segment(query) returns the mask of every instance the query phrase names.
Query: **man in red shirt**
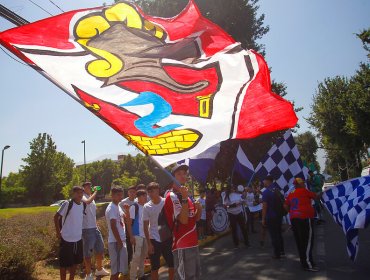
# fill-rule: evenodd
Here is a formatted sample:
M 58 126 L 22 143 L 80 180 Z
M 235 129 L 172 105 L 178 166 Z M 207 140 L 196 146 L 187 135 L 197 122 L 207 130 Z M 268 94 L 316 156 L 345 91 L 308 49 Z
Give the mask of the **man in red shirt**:
M 293 184 L 295 185 L 295 189 L 287 196 L 284 207 L 289 211 L 292 227 L 302 266 L 304 270 L 316 272 L 318 269 L 314 264 L 312 254 L 313 243 L 314 239 L 313 228 L 313 220 L 315 213 L 312 203 L 313 200 L 319 198 L 317 194 L 308 190 L 303 179 L 301 178 L 295 178 Z
M 198 237 L 196 229 L 196 222 L 200 219 L 202 211 L 202 206 L 198 203 L 193 203 L 189 197 L 187 188 L 184 186 L 188 177 L 188 165 L 177 165 L 172 169 L 172 174 L 181 186 L 179 186 L 174 182 L 172 190 L 168 191 L 165 200 L 164 209 L 168 224 L 173 234 L 173 245 L 172 247 L 174 260 L 175 280 L 196 280 L 200 279 L 200 261 L 198 243 Z

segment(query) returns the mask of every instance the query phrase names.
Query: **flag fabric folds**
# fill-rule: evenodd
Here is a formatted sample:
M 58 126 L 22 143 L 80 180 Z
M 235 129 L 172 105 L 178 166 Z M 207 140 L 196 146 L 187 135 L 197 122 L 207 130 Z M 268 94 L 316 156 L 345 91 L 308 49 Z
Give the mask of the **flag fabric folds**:
M 233 169 L 233 172 L 239 174 L 240 177 L 247 183 L 251 181 L 254 175 L 254 168 L 252 163 L 251 163 L 242 149 L 239 145 L 237 152 L 235 161 Z
M 132 2 L 125 1 L 109 6 L 68 12 L 0 33 L 0 43 L 54 83 L 118 132 L 146 154 L 150 155 L 163 166 L 197 155 L 214 145 L 226 139 L 251 138 L 262 134 L 294 127 L 297 120 L 292 104 L 272 92 L 268 66 L 262 56 L 251 50 L 245 50 L 222 29 L 202 16 L 192 0 L 178 16 L 168 19 L 148 16 Z
M 358 252 L 359 243 L 358 238 L 358 230 L 366 228 L 370 222 L 370 176 L 365 176 L 346 181 L 334 186 L 323 193 L 322 200 L 326 207 L 333 217 L 337 224 L 341 226 L 346 237 L 347 243 L 347 251 L 350 258 L 353 262 L 355 260 Z
M 215 159 L 218 154 L 220 150 L 220 143 L 219 143 L 215 145 L 207 149 L 207 150 L 200 154 L 192 158 L 180 161 L 179 160 L 178 164 L 186 163 L 189 167 L 189 172 L 196 180 L 202 184 L 206 184 L 207 179 L 209 171 L 212 169 L 215 164 Z
M 282 189 L 284 193 L 287 193 L 295 177 L 299 177 L 307 180 L 308 169 L 304 167 L 303 163 L 300 157 L 300 154 L 297 147 L 292 134 L 291 130 L 287 130 L 283 136 L 283 137 L 278 139 L 276 143 L 270 149 L 266 155 L 259 164 L 256 169 L 256 176 L 263 180 L 267 175 L 271 175 L 275 180 L 276 184 Z

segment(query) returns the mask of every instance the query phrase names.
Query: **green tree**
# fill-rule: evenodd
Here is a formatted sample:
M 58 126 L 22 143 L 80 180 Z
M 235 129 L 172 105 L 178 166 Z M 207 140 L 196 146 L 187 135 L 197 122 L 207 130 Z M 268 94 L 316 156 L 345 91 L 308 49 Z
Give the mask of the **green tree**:
M 62 197 L 61 193 L 62 187 L 66 185 L 71 181 L 74 162 L 63 153 L 57 151 L 57 148 L 50 135 L 44 133 L 40 133 L 37 138 L 33 139 L 30 143 L 30 153 L 22 160 L 26 163 L 20 167 L 24 177 L 24 185 L 28 191 L 28 195 L 31 201 L 46 204 L 50 203 L 54 199 L 58 199 Z
M 318 162 L 317 161 L 317 156 L 316 154 L 318 149 L 318 145 L 315 137 L 312 132 L 308 131 L 307 132 L 300 134 L 295 137 L 295 141 L 298 147 L 301 157 L 302 160 L 308 164 L 314 164 L 316 169 L 316 170 L 320 171 L 320 166 Z
M 135 177 L 130 177 L 128 173 L 127 172 L 123 174 L 118 178 L 113 181 L 113 184 L 116 185 L 120 186 L 126 189 L 131 186 L 135 185 L 139 182 L 139 178 Z
M 61 193 L 65 199 L 69 199 L 71 197 L 71 193 L 73 186 L 77 186 L 80 185 L 81 181 L 81 177 L 80 173 L 77 168 L 74 168 L 72 174 L 72 178 L 70 182 L 62 188 Z
M 343 101 L 344 105 L 340 108 L 342 113 L 346 118 L 345 128 L 344 128 L 347 133 L 356 137 L 358 137 L 368 148 L 370 145 L 370 65 L 367 63 L 361 63 L 359 68 L 354 76 L 350 78 L 349 84 L 348 93 L 346 97 Z
M 362 30 L 362 32 L 358 34 L 356 34 L 358 38 L 362 41 L 364 49 L 368 52 L 368 58 L 370 59 L 370 28 Z
M 22 173 L 19 172 L 17 173 L 10 172 L 7 177 L 4 177 L 3 180 L 3 187 L 6 188 L 13 188 L 22 187 L 23 180 Z
M 2 190 L 0 200 L 0 205 L 5 206 L 5 205 L 14 204 L 24 204 L 24 202 L 27 198 L 27 190 L 23 185 L 23 174 L 21 173 L 14 173 L 12 172 L 8 174 L 8 176 L 3 178 L 2 185 Z
M 356 109 L 365 105 L 354 91 L 351 91 L 351 82 L 346 78 L 338 76 L 334 78 L 328 78 L 319 84 L 317 92 L 313 99 L 312 110 L 308 122 L 318 131 L 322 144 L 327 150 L 329 157 L 328 164 L 341 164 L 345 163 L 345 166 L 350 167 L 354 170 L 354 175 L 360 175 L 362 167 L 361 160 L 364 152 L 365 142 L 361 133 L 355 133 L 357 125 L 366 131 L 370 127 L 364 127 L 360 122 L 368 123 L 368 120 L 360 120 L 356 123 L 353 115 L 356 114 Z M 336 169 L 340 173 L 338 166 L 329 166 L 328 169 Z M 368 108 L 364 114 L 370 117 Z M 356 100 L 352 102 L 351 98 Z

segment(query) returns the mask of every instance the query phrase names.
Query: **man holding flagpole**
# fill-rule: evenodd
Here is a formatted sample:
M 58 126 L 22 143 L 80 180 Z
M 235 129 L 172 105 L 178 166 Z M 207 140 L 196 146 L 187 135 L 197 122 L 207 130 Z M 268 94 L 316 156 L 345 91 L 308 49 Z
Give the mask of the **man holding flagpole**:
M 200 279 L 200 258 L 198 244 L 198 238 L 196 228 L 196 222 L 201 219 L 202 207 L 199 203 L 193 203 L 190 199 L 188 193 L 188 189 L 184 186 L 187 181 L 188 170 L 188 166 L 184 164 L 180 165 L 176 165 L 173 169 L 172 174 L 178 182 L 174 182 L 172 190 L 168 191 L 165 200 L 164 209 L 168 224 L 173 234 L 173 245 L 172 247 L 174 260 L 175 280 L 195 280 Z

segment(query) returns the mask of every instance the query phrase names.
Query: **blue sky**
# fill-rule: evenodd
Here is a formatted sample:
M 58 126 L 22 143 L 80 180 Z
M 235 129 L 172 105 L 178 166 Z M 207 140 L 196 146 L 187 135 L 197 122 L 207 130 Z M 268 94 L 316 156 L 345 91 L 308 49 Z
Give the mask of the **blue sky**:
M 287 99 L 296 101 L 297 106 L 303 106 L 304 110 L 299 113 L 301 127 L 299 133 L 310 129 L 304 118 L 309 115 L 312 98 L 319 82 L 325 78 L 340 75 L 349 76 L 354 74 L 360 62 L 366 60 L 366 54 L 355 34 L 370 26 L 370 1 L 366 0 L 309 0 L 260 0 L 260 12 L 265 14 L 265 24 L 270 26 L 270 31 L 261 41 L 266 47 L 266 61 L 272 69 L 272 78 L 286 83 L 288 90 Z M 82 140 L 86 140 L 87 161 L 91 161 L 103 155 L 123 153 L 137 153 L 134 148 L 128 147 L 124 139 L 109 127 L 35 71 L 14 61 L 0 51 L 1 74 L 0 79 L 0 148 L 6 145 L 11 145 L 10 149 L 6 150 L 5 155 L 3 175 L 17 171 L 29 151 L 29 143 L 40 131 L 51 134 L 59 150 L 64 152 L 76 162 L 83 162 L 83 149 Z M 26 0 L 1 0 L 0 3 L 27 19 L 33 21 L 50 16 Z M 81 8 L 98 6 L 105 1 L 87 0 L 65 1 L 52 0 L 66 11 Z M 53 14 L 61 12 L 48 1 L 33 0 Z M 0 18 L 0 32 L 14 26 Z M 319 161 L 323 163 L 323 152 L 319 151 Z

